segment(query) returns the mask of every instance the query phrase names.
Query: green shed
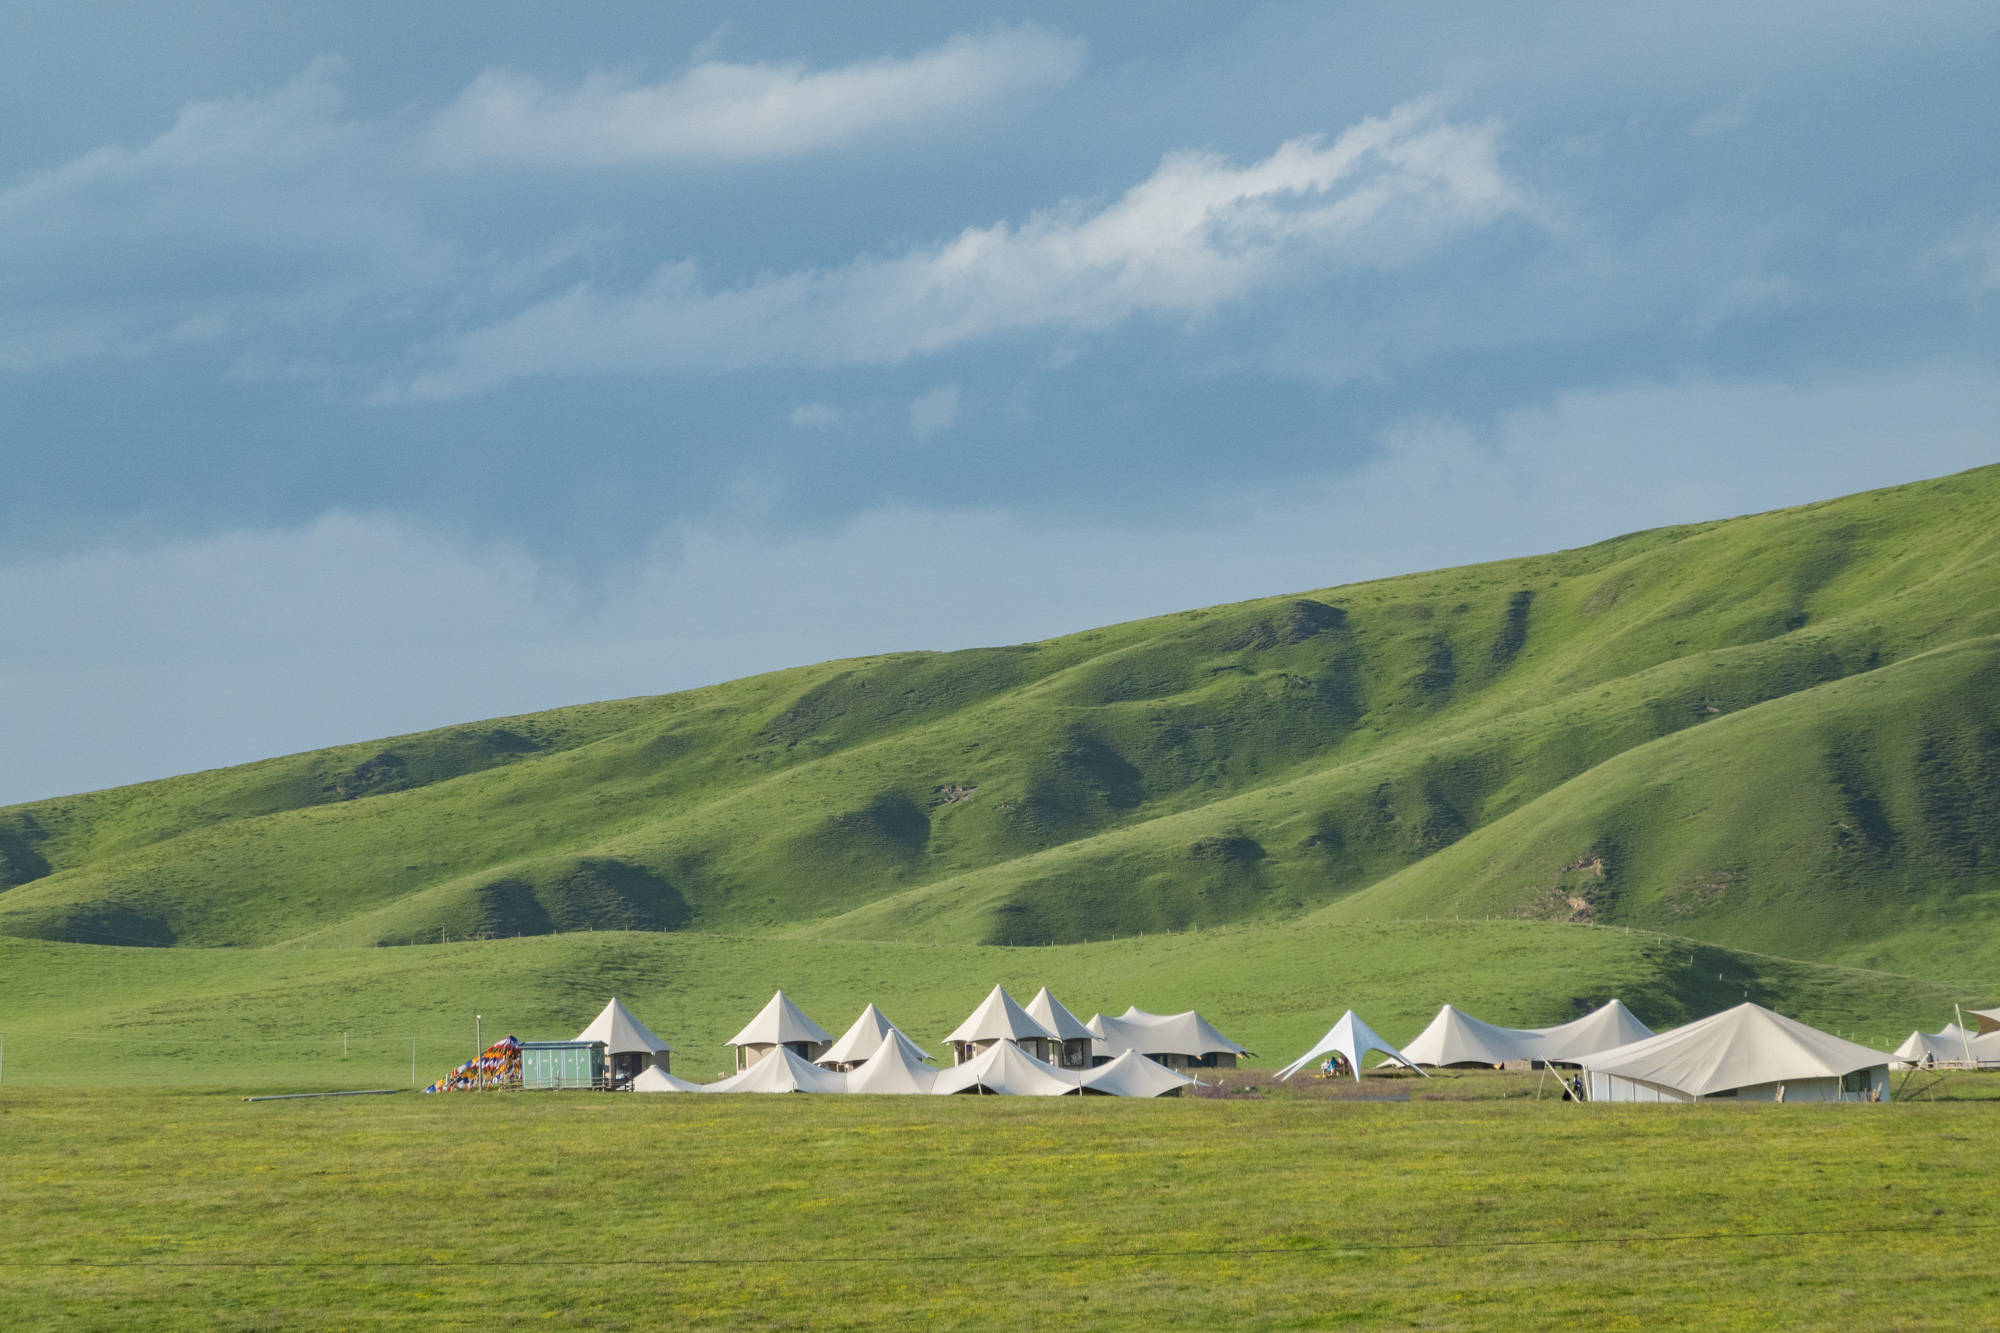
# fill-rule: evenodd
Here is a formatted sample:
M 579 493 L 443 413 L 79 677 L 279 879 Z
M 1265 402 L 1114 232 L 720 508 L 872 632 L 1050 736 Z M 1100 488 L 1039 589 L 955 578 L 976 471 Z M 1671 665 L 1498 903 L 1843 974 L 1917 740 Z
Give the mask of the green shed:
M 605 1086 L 606 1066 L 606 1044 L 600 1041 L 572 1041 L 521 1042 L 520 1046 L 522 1086 L 526 1089 L 596 1088 Z

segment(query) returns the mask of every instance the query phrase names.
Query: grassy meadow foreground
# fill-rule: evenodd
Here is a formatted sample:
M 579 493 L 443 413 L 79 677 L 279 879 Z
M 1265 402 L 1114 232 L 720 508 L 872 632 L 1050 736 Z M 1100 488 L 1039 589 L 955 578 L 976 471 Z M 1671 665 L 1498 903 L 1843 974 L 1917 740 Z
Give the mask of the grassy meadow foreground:
M 1517 1328 L 1976 1327 L 2000 1305 L 1988 1243 L 2000 1224 L 1989 1164 L 2000 1100 L 1916 1101 L 1884 1107 L 1579 1107 L 1532 1098 L 1532 1082 L 1461 1075 L 1436 1083 L 1386 1079 L 1409 1103 L 740 1097 L 499 1094 L 246 1104 L 233 1095 L 12 1089 L 0 1093 L 0 1288 L 11 1323 L 248 1328 L 436 1325 L 744 1328 L 979 1327 Z M 1959 1076 L 1960 1092 L 1981 1096 L 1980 1076 Z

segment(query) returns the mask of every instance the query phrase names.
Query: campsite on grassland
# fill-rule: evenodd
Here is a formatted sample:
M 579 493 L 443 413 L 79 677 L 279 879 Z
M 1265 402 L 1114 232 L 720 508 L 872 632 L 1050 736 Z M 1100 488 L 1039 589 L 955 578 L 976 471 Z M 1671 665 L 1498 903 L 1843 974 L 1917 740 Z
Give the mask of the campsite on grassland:
M 871 1001 L 929 1046 L 998 983 L 1024 997 L 1046 984 L 1078 1013 L 1197 1008 L 1273 1070 L 1306 1049 L 1345 1008 L 1404 1042 L 1445 1002 L 1501 1024 L 1551 1025 L 1618 997 L 1657 1032 L 1751 1000 L 1880 1050 L 2000 996 L 2000 468 L 1770 514 L 1635 535 L 1575 551 L 1190 612 L 1016 648 L 834 662 L 691 692 L 482 723 L 0 810 L 0 1115 L 0 1273 L 17 1310 L 158 1322 L 352 1319 L 415 1309 L 497 1325 L 566 1316 L 640 1327 L 648 1301 L 697 1326 L 871 1324 L 919 1300 L 941 1326 L 980 1327 L 997 1299 L 1096 1325 L 1217 1319 L 1245 1325 L 1735 1325 L 1776 1306 L 1795 1324 L 1962 1327 L 2000 1298 L 1978 1239 L 1997 1226 L 1988 1163 L 1999 1075 L 1918 1073 L 1890 1106 L 1576 1107 L 1527 1073 L 1368 1077 L 1390 1102 L 1324 1099 L 1301 1085 L 1223 1101 L 408 1095 L 473 1052 L 475 1037 L 569 1038 L 614 994 L 674 1044 L 674 1073 L 705 1082 L 730 1067 L 723 1043 L 780 986 L 833 1031 Z M 246 1104 L 244 1094 L 402 1088 L 396 1097 Z

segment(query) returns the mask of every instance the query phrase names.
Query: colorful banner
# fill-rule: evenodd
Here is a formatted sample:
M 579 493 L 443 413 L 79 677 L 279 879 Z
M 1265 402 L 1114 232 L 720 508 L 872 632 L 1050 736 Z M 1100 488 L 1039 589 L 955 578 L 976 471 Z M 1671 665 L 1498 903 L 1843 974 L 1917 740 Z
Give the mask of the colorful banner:
M 490 1046 L 480 1056 L 466 1062 L 449 1074 L 425 1088 L 425 1093 L 485 1090 L 499 1088 L 519 1088 L 521 1080 L 520 1042 L 511 1034 Z

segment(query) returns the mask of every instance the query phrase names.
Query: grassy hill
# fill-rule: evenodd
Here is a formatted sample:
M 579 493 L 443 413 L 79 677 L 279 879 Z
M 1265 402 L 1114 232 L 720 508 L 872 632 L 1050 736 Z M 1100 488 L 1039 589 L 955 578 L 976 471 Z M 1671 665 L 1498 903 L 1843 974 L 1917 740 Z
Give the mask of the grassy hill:
M 1282 932 L 1451 915 L 1640 925 L 1720 946 L 1984 983 L 2000 970 L 2000 467 L 1768 514 L 1632 535 L 1577 550 L 1192 611 L 1032 644 L 947 654 L 905 653 L 800 668 L 685 693 L 554 710 L 0 810 L 0 935 L 90 944 L 333 948 L 597 930 L 721 933 L 930 946 L 1049 945 L 1256 923 Z

